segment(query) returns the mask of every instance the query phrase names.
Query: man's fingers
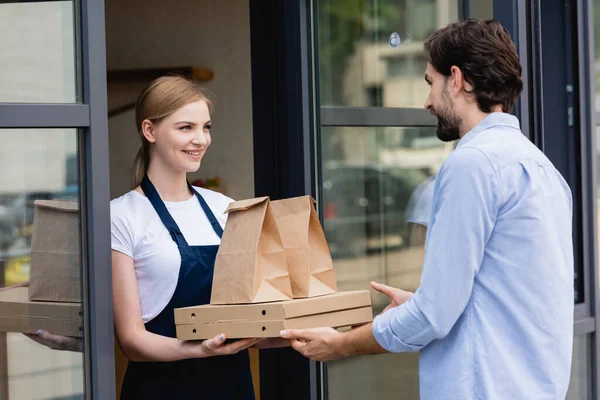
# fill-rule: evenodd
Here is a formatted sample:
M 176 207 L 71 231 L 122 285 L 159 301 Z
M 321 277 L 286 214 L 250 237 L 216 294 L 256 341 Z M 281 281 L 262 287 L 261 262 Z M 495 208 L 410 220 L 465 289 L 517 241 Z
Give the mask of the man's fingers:
M 294 330 L 290 329 L 291 330 L 284 330 L 280 332 L 280 336 L 285 339 L 294 339 L 305 342 L 314 340 L 318 338 L 318 334 L 315 329 Z
M 293 340 L 293 338 L 290 342 L 291 347 L 296 351 L 304 355 L 304 351 L 307 344 L 303 342 L 297 341 L 299 340 Z
M 372 288 L 386 295 L 392 299 L 395 293 L 395 288 L 393 288 L 384 284 L 376 282 L 371 282 L 370 284 Z

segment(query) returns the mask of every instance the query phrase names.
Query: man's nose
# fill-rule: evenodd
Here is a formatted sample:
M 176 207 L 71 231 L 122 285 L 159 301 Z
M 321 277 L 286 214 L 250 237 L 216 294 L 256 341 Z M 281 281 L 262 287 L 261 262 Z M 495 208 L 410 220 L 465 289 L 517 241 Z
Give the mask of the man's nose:
M 432 104 L 430 100 L 430 97 L 428 96 L 424 104 L 424 108 L 427 110 L 430 110 L 432 106 Z

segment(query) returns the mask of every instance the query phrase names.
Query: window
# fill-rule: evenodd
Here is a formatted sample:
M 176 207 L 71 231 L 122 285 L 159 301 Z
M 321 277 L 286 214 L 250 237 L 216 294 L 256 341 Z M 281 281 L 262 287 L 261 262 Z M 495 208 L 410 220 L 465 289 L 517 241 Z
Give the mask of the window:
M 318 2 L 319 78 L 321 105 L 328 106 L 422 107 L 427 91 L 427 86 L 423 79 L 425 61 L 423 57 L 423 41 L 436 29 L 458 19 L 458 4 L 451 1 L 381 0 L 359 1 L 340 1 L 324 0 Z M 376 104 L 370 104 L 369 88 L 374 86 L 382 87 L 382 96 Z M 391 48 L 389 44 L 390 34 L 394 32 L 400 34 L 402 44 L 397 48 Z
M 108 173 L 106 91 L 103 3 L 85 0 L 59 1 L 6 1 L 0 3 L 0 49 L 4 57 L 0 70 L 0 162 L 3 172 L 0 178 L 0 293 L 0 399 L 39 398 L 105 398 L 114 388 L 113 331 L 110 269 L 105 268 L 110 263 Z M 38 328 L 61 337 L 61 351 L 39 344 Z M 17 299 L 23 306 L 6 306 Z M 25 287 L 7 287 L 18 283 Z
M 41 2 L 0 2 L 0 51 L 2 58 L 0 65 L 0 101 L 19 103 L 73 103 L 81 101 L 78 84 L 79 65 L 76 36 L 76 11 L 77 3 L 73 1 L 45 1 Z

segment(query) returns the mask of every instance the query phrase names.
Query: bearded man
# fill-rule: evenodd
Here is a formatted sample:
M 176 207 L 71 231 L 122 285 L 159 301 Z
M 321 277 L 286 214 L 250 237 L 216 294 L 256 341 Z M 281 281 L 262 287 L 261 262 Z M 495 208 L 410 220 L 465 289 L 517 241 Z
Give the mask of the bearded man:
M 509 114 L 522 90 L 521 65 L 508 32 L 496 21 L 469 20 L 454 23 L 433 33 L 424 44 L 429 58 L 424 77 L 431 89 L 424 106 L 438 119 L 437 134 L 442 141 L 460 140 L 457 147 L 441 166 L 434 185 L 432 207 L 425 244 L 426 248 L 421 285 L 414 294 L 376 283 L 372 286 L 392 298 L 391 305 L 370 324 L 342 333 L 329 328 L 283 331 L 280 336 L 290 340 L 294 349 L 311 359 L 325 361 L 357 354 L 420 351 L 420 393 L 422 399 L 564 399 L 569 383 L 573 334 L 574 276 L 572 237 L 572 195 L 567 183 L 546 156 L 522 134 L 517 118 Z

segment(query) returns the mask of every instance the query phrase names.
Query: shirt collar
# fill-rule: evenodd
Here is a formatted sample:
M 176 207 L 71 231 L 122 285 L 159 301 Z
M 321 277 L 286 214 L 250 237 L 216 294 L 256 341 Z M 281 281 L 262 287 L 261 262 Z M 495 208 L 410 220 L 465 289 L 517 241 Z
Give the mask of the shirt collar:
M 473 139 L 478 133 L 493 127 L 505 127 L 520 130 L 520 126 L 519 121 L 514 115 L 506 113 L 500 112 L 493 112 L 488 115 L 485 119 L 464 135 L 457 145 L 459 147 L 467 143 Z

